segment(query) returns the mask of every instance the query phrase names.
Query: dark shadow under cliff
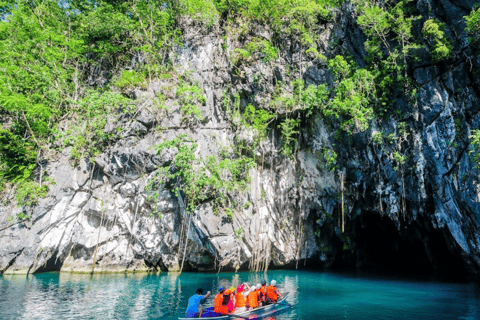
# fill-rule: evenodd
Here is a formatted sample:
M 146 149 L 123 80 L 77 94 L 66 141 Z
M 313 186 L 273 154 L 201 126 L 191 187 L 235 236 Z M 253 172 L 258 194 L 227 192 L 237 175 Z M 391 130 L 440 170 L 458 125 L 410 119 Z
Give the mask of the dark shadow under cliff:
M 346 246 L 337 254 L 335 263 L 332 267 L 346 267 L 363 268 L 417 275 L 433 275 L 451 279 L 463 279 L 467 276 L 467 272 L 461 259 L 451 253 L 442 230 L 429 230 L 416 221 L 409 225 L 398 227 L 388 218 L 384 218 L 377 214 L 367 213 L 356 219 L 353 230 L 352 246 Z

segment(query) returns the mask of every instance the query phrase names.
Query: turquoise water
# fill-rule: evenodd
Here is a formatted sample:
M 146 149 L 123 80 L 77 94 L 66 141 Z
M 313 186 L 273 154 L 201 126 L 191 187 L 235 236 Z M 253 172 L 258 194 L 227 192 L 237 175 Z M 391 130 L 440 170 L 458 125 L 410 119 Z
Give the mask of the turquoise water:
M 264 278 L 264 274 L 244 273 L 184 273 L 180 276 L 164 273 L 157 275 L 82 275 L 49 273 L 26 276 L 0 276 L 0 319 L 176 319 L 181 316 L 186 308 L 188 299 L 199 286 L 206 291 L 219 286 L 242 282 L 256 283 Z M 266 280 L 277 279 L 277 285 L 281 290 L 291 292 L 288 301 L 294 307 L 272 317 L 277 320 L 306 319 L 370 319 L 480 319 L 480 290 L 474 282 L 453 283 L 423 278 L 414 278 L 388 274 L 349 272 L 269 271 Z M 206 305 L 213 304 L 213 298 Z

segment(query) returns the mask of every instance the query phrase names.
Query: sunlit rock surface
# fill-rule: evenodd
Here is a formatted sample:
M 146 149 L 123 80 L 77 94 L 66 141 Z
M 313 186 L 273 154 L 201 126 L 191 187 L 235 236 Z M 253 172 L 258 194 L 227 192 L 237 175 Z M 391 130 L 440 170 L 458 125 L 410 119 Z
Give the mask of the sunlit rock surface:
M 206 121 L 190 126 L 183 123 L 174 93 L 165 89 L 175 90 L 175 79 L 154 80 L 146 90 L 134 90 L 133 95 L 144 107 L 134 115 L 114 114 L 104 130 L 111 132 L 122 127 L 126 136 L 93 159 L 83 159 L 73 168 L 68 149 L 49 161 L 45 169 L 56 184 L 51 184 L 48 197 L 32 208 L 18 208 L 14 203 L 0 207 L 0 273 L 28 273 L 56 270 L 72 272 L 130 272 L 152 270 L 179 270 L 185 257 L 184 268 L 190 270 L 234 270 L 268 266 L 273 267 L 333 266 L 421 268 L 446 272 L 450 270 L 477 273 L 480 267 L 480 218 L 478 172 L 468 155 L 471 129 L 480 127 L 479 108 L 480 81 L 471 71 L 480 69 L 480 58 L 464 48 L 460 37 L 454 48 L 463 51 L 452 63 L 435 65 L 424 51 L 408 68 L 418 87 L 417 103 L 413 108 L 400 97 L 395 106 L 410 129 L 407 139 L 407 161 L 403 173 L 396 167 L 390 146 L 372 144 L 372 132 L 395 132 L 400 117 L 372 123 L 368 131 L 335 141 L 331 131 L 321 118 L 314 119 L 312 126 L 303 128 L 293 158 L 280 155 L 281 143 L 278 130 L 273 130 L 266 141 L 262 142 L 259 154 L 264 160 L 250 171 L 251 183 L 247 192 L 232 199 L 239 204 L 232 221 L 221 211 L 215 215 L 211 203 L 205 203 L 191 216 L 186 213 L 183 199 L 161 185 L 158 198 L 152 199 L 146 186 L 159 167 L 172 160 L 175 151 L 165 150 L 159 154 L 151 147 L 185 132 L 195 140 L 199 156 L 215 155 L 238 139 L 251 144 L 250 132 L 234 130 L 226 119 L 222 104 L 224 90 L 228 88 L 241 95 L 241 105 L 270 100 L 276 83 L 303 78 L 307 84 L 332 84 L 331 76 L 323 62 L 310 59 L 292 39 L 284 39 L 290 50 L 280 52 L 279 59 L 269 63 L 256 61 L 235 71 L 221 45 L 235 48 L 239 44 L 214 32 L 207 33 L 192 26 L 186 26 L 184 44 L 172 53 L 178 73 L 188 71 L 202 89 L 207 100 L 201 111 Z M 360 66 L 365 55 L 363 37 L 348 12 L 337 13 L 336 23 L 325 24 L 320 46 L 326 56 L 349 50 Z M 429 1 L 418 1 L 417 8 L 425 15 L 432 14 L 456 27 L 459 35 L 465 35 L 462 17 L 474 3 L 466 1 L 441 1 L 432 12 Z M 339 154 L 336 171 L 330 169 L 321 154 L 331 148 Z M 153 109 L 151 101 L 157 92 L 164 92 L 169 111 Z M 23 211 L 32 215 L 31 220 L 20 224 L 9 222 L 9 217 Z M 346 173 L 342 216 L 341 175 Z M 272 35 L 260 29 L 257 36 L 268 38 Z M 333 48 L 328 41 L 334 36 L 339 44 Z M 184 249 L 185 234 L 189 241 Z

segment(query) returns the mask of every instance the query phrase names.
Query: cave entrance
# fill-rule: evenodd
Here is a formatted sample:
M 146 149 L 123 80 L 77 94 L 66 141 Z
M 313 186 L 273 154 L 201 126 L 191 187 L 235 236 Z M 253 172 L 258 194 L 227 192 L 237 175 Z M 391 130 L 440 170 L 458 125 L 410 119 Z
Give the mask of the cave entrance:
M 373 268 L 377 270 L 399 272 L 397 273 L 428 275 L 436 275 L 450 278 L 464 276 L 466 272 L 463 262 L 450 251 L 442 231 L 432 230 L 428 231 L 417 222 L 407 226 L 397 227 L 394 222 L 375 213 L 365 213 L 357 219 L 355 226 L 355 235 L 354 240 L 356 247 L 349 259 L 345 254 L 342 258 L 346 263 L 350 259 L 350 266 L 353 262 L 356 267 L 367 268 Z
M 62 264 L 62 263 L 58 257 L 57 258 L 58 251 L 55 251 L 47 261 L 34 272 L 35 274 L 39 273 L 48 272 L 60 271 Z

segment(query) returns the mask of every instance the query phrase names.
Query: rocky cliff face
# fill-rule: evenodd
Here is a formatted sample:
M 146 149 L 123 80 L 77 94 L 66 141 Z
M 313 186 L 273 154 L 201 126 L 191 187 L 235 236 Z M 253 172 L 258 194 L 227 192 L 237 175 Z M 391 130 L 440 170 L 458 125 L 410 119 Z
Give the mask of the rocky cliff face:
M 154 198 L 146 187 L 160 166 L 172 160 L 175 150 L 158 153 L 151 147 L 186 132 L 199 145 L 197 156 L 217 155 L 222 149 L 240 141 L 250 144 L 248 130 L 235 130 L 223 106 L 224 92 L 239 93 L 241 108 L 248 103 L 260 104 L 273 98 L 276 83 L 302 78 L 306 84 L 332 84 L 332 78 L 324 62 L 309 57 L 297 42 L 286 37 L 277 60 L 265 63 L 258 59 L 237 69 L 233 67 L 229 56 L 236 47 L 253 36 L 269 39 L 273 32 L 259 28 L 243 38 L 226 37 L 218 30 L 206 31 L 186 21 L 184 25 L 184 45 L 172 54 L 178 75 L 187 72 L 202 89 L 207 101 L 202 108 L 203 121 L 192 126 L 182 120 L 175 91 L 178 78 L 152 81 L 148 88 L 132 92 L 140 107 L 135 114 L 112 114 L 105 131 L 123 130 L 124 137 L 94 159 L 82 159 L 79 165 L 73 167 L 68 149 L 50 159 L 43 168 L 56 184 L 51 184 L 48 196 L 32 208 L 17 208 L 15 203 L 0 207 L 0 273 L 30 273 L 51 270 L 82 272 L 119 272 L 141 270 L 179 270 L 184 257 L 186 270 L 229 270 L 241 268 L 286 267 L 310 265 L 318 267 L 345 266 L 456 271 L 476 273 L 480 267 L 480 208 L 478 204 L 478 173 L 468 154 L 470 130 L 480 127 L 479 104 L 480 85 L 475 72 L 480 66 L 480 60 L 466 43 L 463 18 L 473 7 L 472 1 L 443 1 L 418 1 L 417 6 L 424 19 L 431 14 L 448 23 L 450 36 L 455 40 L 455 58 L 441 63 L 432 62 L 426 50 L 419 52 L 420 59 L 409 65 L 408 72 L 418 86 L 417 103 L 413 106 L 401 97 L 396 101 L 397 116 L 371 122 L 369 131 L 334 138 L 331 125 L 318 115 L 308 127 L 302 128 L 294 157 L 285 157 L 280 154 L 281 142 L 275 124 L 257 152 L 262 161 L 250 173 L 251 181 L 248 191 L 229 199 L 237 204 L 233 219 L 213 210 L 212 202 L 205 202 L 191 215 L 187 214 L 182 196 L 177 197 L 166 185 L 160 186 Z M 365 58 L 364 37 L 355 24 L 347 4 L 332 22 L 325 23 L 319 45 L 326 57 L 341 52 L 350 52 L 360 66 Z M 401 169 L 392 155 L 399 141 L 379 144 L 372 141 L 374 132 L 397 132 L 400 120 L 408 124 L 409 131 L 400 137 L 402 150 L 408 157 Z M 331 170 L 322 154 L 323 150 L 337 150 L 336 170 Z M 29 221 L 18 224 L 8 222 L 8 217 L 22 211 L 33 215 Z M 156 108 L 153 102 L 158 93 L 163 93 L 168 111 Z M 343 205 L 345 215 L 342 219 L 342 175 L 344 179 Z

